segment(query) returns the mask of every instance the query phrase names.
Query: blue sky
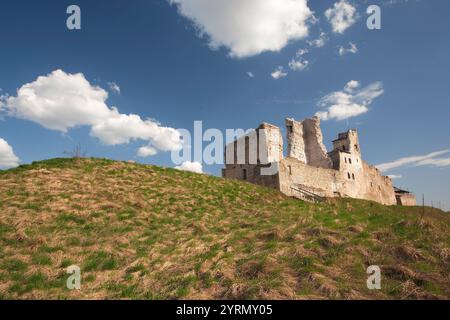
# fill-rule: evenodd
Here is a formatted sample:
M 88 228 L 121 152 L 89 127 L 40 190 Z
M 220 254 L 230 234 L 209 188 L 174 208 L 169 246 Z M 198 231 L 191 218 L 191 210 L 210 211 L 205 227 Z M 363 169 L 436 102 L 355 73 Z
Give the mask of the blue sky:
M 50 86 L 71 75 L 82 73 L 87 83 L 108 93 L 105 112 L 112 115 L 112 106 L 119 108 L 113 117 L 132 114 L 140 115 L 135 126 L 161 124 L 154 128 L 158 135 L 167 133 L 160 128 L 184 128 L 192 130 L 194 120 L 202 120 L 204 128 L 252 128 L 264 121 L 283 127 L 285 117 L 300 119 L 312 116 L 334 105 L 345 109 L 345 119 L 337 119 L 329 114 L 329 119 L 322 121 L 325 145 L 330 149 L 330 142 L 341 132 L 356 127 L 359 131 L 364 159 L 373 164 L 394 163 L 385 174 L 401 176 L 394 184 L 410 189 L 419 196 L 424 192 L 428 202 L 450 209 L 450 153 L 445 152 L 450 146 L 450 37 L 450 2 L 444 0 L 422 1 L 343 1 L 355 10 L 349 23 L 333 24 L 332 17 L 338 10 L 331 11 L 328 19 L 325 13 L 339 1 L 310 1 L 306 4 L 314 18 L 300 5 L 304 0 L 296 0 L 304 15 L 284 7 L 270 12 L 254 10 L 247 18 L 245 8 L 233 6 L 234 0 L 221 7 L 205 7 L 200 0 L 184 6 L 184 0 L 176 0 L 180 7 L 165 0 L 27 1 L 7 0 L 0 3 L 0 96 L 0 117 L 0 165 L 2 150 L 11 151 L 23 163 L 61 156 L 79 144 L 91 156 L 173 166 L 167 144 L 154 142 L 159 136 L 141 139 L 129 133 L 125 142 L 113 145 L 106 126 L 94 128 L 99 123 L 86 120 L 65 124 L 67 130 L 51 128 L 50 119 L 38 120 L 24 111 L 26 99 L 21 99 L 17 90 L 27 84 L 33 84 L 39 76 L 49 77 L 54 70 L 62 70 L 64 75 L 45 84 Z M 82 30 L 68 30 L 66 26 L 66 8 L 75 3 L 81 8 Z M 382 30 L 368 30 L 366 9 L 370 3 L 381 6 Z M 158 154 L 145 158 L 137 157 L 137 150 L 147 144 L 150 139 Z M 272 30 L 281 20 L 297 22 L 295 33 Z M 219 176 L 221 165 L 203 166 L 204 172 Z M 275 79 L 272 75 L 281 65 L 287 76 Z M 256 24 L 267 28 L 267 35 L 253 32 Z M 318 47 L 311 42 L 320 38 L 322 32 L 325 45 Z M 301 62 L 297 71 L 290 68 L 289 61 Z M 356 49 L 341 55 L 339 48 L 350 49 L 353 44 Z M 111 89 L 111 82 L 120 86 L 120 94 Z M 343 89 L 352 80 L 356 81 L 353 89 Z M 353 114 L 346 109 L 352 106 L 361 112 Z M 81 78 L 71 79 L 76 83 L 86 84 Z M 219 48 L 211 48 L 211 42 L 219 43 Z M 144 124 L 146 118 L 156 120 Z M 62 109 L 63 115 L 71 113 Z

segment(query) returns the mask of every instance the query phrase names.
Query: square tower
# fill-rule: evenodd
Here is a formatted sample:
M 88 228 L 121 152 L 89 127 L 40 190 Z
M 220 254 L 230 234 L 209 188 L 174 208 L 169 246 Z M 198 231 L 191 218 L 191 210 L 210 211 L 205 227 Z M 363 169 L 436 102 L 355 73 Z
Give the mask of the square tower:
M 359 142 L 358 134 L 357 130 L 350 130 L 348 131 L 343 133 L 339 133 L 338 138 L 339 139 L 334 140 L 333 143 L 333 147 L 335 151 L 345 152 L 350 153 L 356 155 L 360 157 L 361 156 L 361 152 Z

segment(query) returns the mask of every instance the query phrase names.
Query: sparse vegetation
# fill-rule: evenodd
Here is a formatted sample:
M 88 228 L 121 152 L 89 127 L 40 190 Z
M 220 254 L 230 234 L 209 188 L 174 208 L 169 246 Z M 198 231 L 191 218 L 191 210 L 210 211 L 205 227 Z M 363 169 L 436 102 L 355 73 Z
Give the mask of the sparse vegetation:
M 386 207 L 373 202 L 335 199 L 321 204 L 311 204 L 288 198 L 273 190 L 245 183 L 158 167 L 96 159 L 54 159 L 0 172 L 0 298 L 7 299 L 111 298 L 116 299 L 236 299 L 328 299 L 425 299 L 450 298 L 450 215 L 428 207 L 422 220 L 420 207 Z M 71 264 L 81 266 L 82 289 L 71 291 L 66 288 L 66 269 Z M 368 265 L 379 265 L 382 270 L 382 290 L 367 290 L 366 284 Z

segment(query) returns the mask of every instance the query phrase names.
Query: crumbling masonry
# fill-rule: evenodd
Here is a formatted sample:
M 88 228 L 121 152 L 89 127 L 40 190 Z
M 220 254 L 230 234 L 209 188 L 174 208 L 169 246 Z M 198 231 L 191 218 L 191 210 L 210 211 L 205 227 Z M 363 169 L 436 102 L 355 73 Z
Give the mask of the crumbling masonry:
M 415 199 L 413 194 L 396 192 L 391 179 L 382 175 L 378 169 L 362 160 L 357 130 L 351 130 L 339 134 L 337 139 L 333 141 L 333 149 L 330 153 L 325 149 L 319 118 L 314 117 L 300 122 L 292 119 L 286 119 L 287 143 L 286 158 L 283 154 L 283 139 L 279 128 L 270 124 L 265 123 L 259 126 L 255 131 L 240 138 L 225 147 L 226 166 L 222 173 L 224 178 L 238 179 L 274 188 L 287 195 L 306 200 L 316 200 L 328 197 L 346 197 L 370 200 L 387 205 L 415 205 Z

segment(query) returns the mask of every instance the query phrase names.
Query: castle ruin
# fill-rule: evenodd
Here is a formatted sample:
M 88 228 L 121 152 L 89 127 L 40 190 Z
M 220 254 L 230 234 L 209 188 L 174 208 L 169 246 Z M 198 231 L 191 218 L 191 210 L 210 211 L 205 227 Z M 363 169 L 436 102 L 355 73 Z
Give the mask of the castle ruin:
M 369 164 L 362 159 L 357 130 L 351 130 L 339 134 L 337 139 L 333 141 L 333 149 L 330 153 L 325 149 L 319 118 L 314 117 L 300 121 L 296 121 L 292 119 L 286 119 L 287 143 L 286 158 L 283 153 L 283 139 L 279 127 L 266 123 L 262 124 L 252 132 L 239 138 L 225 147 L 225 167 L 222 172 L 224 178 L 245 180 L 249 182 L 274 188 L 289 196 L 312 201 L 333 197 L 345 197 L 370 200 L 386 205 L 415 205 L 415 196 L 406 191 L 394 188 L 392 181 L 389 177 L 384 176 L 377 168 Z

